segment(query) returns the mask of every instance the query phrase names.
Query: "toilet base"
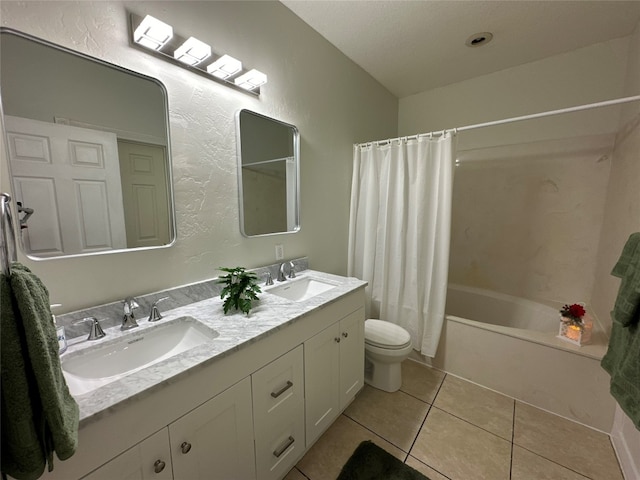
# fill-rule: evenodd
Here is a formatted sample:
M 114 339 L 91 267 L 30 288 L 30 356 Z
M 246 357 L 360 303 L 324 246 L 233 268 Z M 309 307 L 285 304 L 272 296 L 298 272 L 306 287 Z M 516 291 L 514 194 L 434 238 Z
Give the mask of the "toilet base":
M 364 381 L 371 386 L 387 392 L 392 393 L 400 389 L 402 384 L 401 367 L 401 362 L 388 363 L 374 362 L 365 357 L 365 370 Z

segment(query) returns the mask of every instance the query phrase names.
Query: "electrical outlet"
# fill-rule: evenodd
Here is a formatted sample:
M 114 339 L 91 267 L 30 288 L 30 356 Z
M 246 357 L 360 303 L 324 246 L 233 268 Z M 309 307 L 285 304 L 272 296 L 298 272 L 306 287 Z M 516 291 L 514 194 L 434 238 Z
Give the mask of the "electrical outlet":
M 275 256 L 276 260 L 283 260 L 284 258 L 284 249 L 283 245 L 279 244 L 275 246 Z

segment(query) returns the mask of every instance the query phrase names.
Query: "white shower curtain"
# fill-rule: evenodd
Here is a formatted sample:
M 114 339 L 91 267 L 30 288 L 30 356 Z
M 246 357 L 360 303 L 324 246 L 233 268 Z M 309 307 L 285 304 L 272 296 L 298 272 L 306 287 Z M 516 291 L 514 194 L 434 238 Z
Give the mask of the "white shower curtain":
M 379 318 L 398 324 L 410 332 L 414 349 L 429 357 L 435 356 L 445 315 L 451 218 L 451 206 L 455 150 L 454 136 L 450 131 L 437 138 L 399 139 L 383 145 L 373 144 L 355 146 L 349 236 L 348 274 L 367 281 L 367 318 Z

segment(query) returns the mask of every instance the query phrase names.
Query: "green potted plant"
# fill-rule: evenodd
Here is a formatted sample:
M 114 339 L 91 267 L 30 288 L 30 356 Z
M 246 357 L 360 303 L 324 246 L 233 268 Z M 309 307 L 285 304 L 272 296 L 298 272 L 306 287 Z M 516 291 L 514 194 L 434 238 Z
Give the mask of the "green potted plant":
M 225 285 L 221 292 L 220 298 L 224 300 L 223 307 L 225 315 L 232 307 L 248 315 L 252 307 L 252 300 L 258 300 L 257 294 L 262 292 L 256 282 L 258 277 L 253 273 L 246 272 L 244 267 L 227 268 L 220 267 L 219 269 L 228 274 L 219 277 L 217 283 Z

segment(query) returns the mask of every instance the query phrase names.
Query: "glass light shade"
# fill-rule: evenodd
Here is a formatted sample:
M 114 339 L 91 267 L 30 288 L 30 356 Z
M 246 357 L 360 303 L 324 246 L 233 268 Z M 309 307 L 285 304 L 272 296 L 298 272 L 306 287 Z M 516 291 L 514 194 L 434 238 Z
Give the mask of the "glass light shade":
M 263 73 L 257 70 L 253 69 L 235 79 L 235 84 L 240 87 L 248 90 L 252 90 L 258 87 L 267 83 L 267 76 Z
M 147 48 L 154 50 L 160 50 L 173 36 L 173 28 L 169 25 L 149 15 L 148 14 L 134 31 L 134 41 L 139 44 Z
M 205 43 L 193 37 L 189 37 L 174 53 L 174 57 L 178 60 L 189 65 L 196 65 L 211 56 L 211 47 Z
M 225 54 L 217 60 L 207 67 L 207 72 L 214 76 L 218 77 L 216 78 L 226 79 L 242 70 L 242 63 L 238 60 L 230 56 Z

